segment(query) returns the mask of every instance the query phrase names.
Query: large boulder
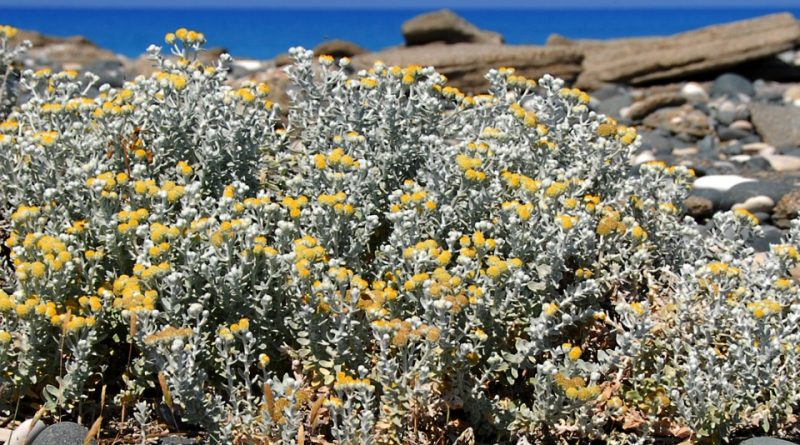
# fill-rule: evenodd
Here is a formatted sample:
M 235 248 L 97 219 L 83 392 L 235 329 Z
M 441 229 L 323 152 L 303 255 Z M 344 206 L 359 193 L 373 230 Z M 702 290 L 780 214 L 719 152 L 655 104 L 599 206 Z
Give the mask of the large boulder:
M 454 43 L 472 43 L 503 44 L 503 37 L 499 33 L 482 30 L 478 28 L 453 12 L 447 9 L 422 14 L 404 22 L 402 26 L 402 32 L 407 46 L 422 45 L 435 42 Z
M 451 45 L 433 45 L 397 48 L 357 56 L 352 60 L 355 69 L 368 68 L 378 60 L 390 65 L 404 66 L 413 64 L 425 66 L 433 66 L 449 79 L 449 84 L 459 88 L 468 93 L 474 93 L 487 90 L 488 81 L 483 77 L 489 69 L 505 66 L 515 67 L 516 74 L 536 79 L 547 73 L 569 81 L 574 80 L 580 71 L 582 56 L 581 52 L 568 47 L 561 48 L 526 45 L 504 45 L 459 43 Z
M 800 25 L 790 13 L 781 13 L 720 25 L 712 26 L 667 37 L 636 38 L 601 41 L 582 40 L 574 42 L 557 35 L 548 40 L 548 46 L 577 48 L 584 53 L 583 70 L 576 82 L 577 87 L 595 89 L 605 83 L 627 83 L 636 85 L 679 80 L 698 74 L 720 72 L 737 65 L 766 58 L 792 48 L 800 41 Z

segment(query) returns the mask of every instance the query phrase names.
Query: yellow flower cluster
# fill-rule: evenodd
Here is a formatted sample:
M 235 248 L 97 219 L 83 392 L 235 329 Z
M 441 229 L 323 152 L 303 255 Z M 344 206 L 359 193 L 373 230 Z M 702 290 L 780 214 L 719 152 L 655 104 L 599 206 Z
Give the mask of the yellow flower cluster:
M 588 104 L 590 100 L 590 96 L 585 92 L 579 89 L 575 88 L 562 88 L 559 92 L 562 96 L 577 99 L 581 103 Z
M 741 271 L 738 267 L 733 267 L 726 263 L 716 261 L 718 262 L 712 262 L 706 265 L 705 270 L 712 275 L 716 276 L 720 276 L 733 277 L 740 275 Z
M 312 263 L 320 261 L 327 262 L 326 252 L 324 248 L 318 244 L 318 240 L 310 235 L 306 235 L 293 241 L 294 248 L 295 260 L 294 266 L 296 270 L 301 278 L 306 278 L 310 276 L 311 272 L 309 268 Z
M 135 276 L 121 275 L 113 282 L 113 294 L 116 297 L 113 302 L 113 308 L 123 310 L 128 310 L 133 312 L 154 310 L 154 304 L 158 295 L 156 290 L 147 290 L 142 292 L 139 278 Z
M 510 270 L 518 269 L 523 266 L 523 261 L 518 258 L 512 258 L 508 260 L 503 260 L 494 255 L 492 255 L 487 257 L 486 262 L 487 267 L 485 271 L 486 275 L 495 280 L 500 278 L 504 274 Z
M 289 210 L 289 216 L 294 219 L 299 218 L 301 214 L 301 208 L 308 203 L 308 199 L 305 195 L 301 195 L 296 198 L 289 196 L 284 197 L 282 201 L 282 205 Z
M 587 401 L 595 399 L 600 395 L 600 387 L 596 385 L 587 386 L 584 378 L 577 376 L 571 378 L 561 373 L 556 373 L 553 378 L 555 383 L 563 390 L 567 398 L 572 399 L 577 399 L 583 401 Z
M 757 217 L 748 210 L 742 208 L 738 208 L 733 211 L 734 215 L 735 215 L 745 221 L 750 225 L 755 227 L 759 225 L 759 221 Z
M 354 213 L 354 209 L 353 205 L 345 202 L 347 198 L 346 193 L 340 191 L 335 194 L 320 194 L 316 200 L 321 204 L 333 208 L 336 213 L 350 215 Z
M 627 230 L 627 226 L 620 221 L 621 216 L 619 212 L 609 208 L 605 209 L 605 215 L 600 220 L 596 228 L 596 233 L 601 236 L 607 236 L 615 232 L 619 234 L 624 234 Z
M 352 390 L 357 390 L 363 388 L 372 388 L 371 382 L 369 378 L 360 379 L 349 376 L 344 373 L 345 372 L 341 372 L 337 372 L 336 377 L 334 384 L 334 390 L 346 392 Z
M 764 299 L 747 304 L 747 309 L 750 310 L 754 317 L 758 319 L 768 316 L 780 313 L 782 310 L 782 305 L 776 301 L 772 299 Z
M 800 262 L 800 253 L 797 248 L 789 244 L 775 244 L 771 246 L 772 251 L 777 255 L 784 258 L 789 259 L 795 262 Z
M 186 86 L 188 81 L 185 75 L 178 73 L 168 73 L 161 71 L 159 71 L 153 74 L 154 78 L 159 81 L 163 85 L 168 85 L 178 91 L 183 90 Z
M 525 110 L 519 103 L 513 103 L 509 108 L 513 115 L 522 121 L 526 127 L 536 128 L 538 124 L 538 119 L 535 113 L 530 111 Z
M 335 167 L 340 166 L 346 169 L 356 170 L 360 168 L 360 163 L 351 156 L 345 153 L 344 149 L 340 147 L 336 147 L 326 154 L 328 155 L 319 153 L 314 156 L 314 164 L 317 169 L 322 170 L 328 167 Z
M 178 28 L 174 33 L 172 32 L 166 34 L 164 39 L 166 44 L 174 44 L 177 39 L 188 44 L 201 43 L 205 42 L 205 37 L 203 33 L 191 30 L 184 28 Z
M 18 33 L 18 29 L 14 27 L 7 25 L 0 25 L 0 37 L 10 39 L 14 38 L 17 34 Z
M 193 335 L 192 329 L 188 328 L 178 328 L 168 325 L 162 329 L 145 337 L 143 341 L 147 345 L 152 345 L 160 343 L 169 343 L 176 339 L 180 339 L 189 337 Z

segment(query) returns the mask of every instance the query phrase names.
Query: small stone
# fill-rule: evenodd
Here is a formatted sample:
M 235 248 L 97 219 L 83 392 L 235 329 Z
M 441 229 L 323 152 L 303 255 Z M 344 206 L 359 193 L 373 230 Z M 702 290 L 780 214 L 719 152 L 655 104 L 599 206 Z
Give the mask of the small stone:
M 790 221 L 795 218 L 800 214 L 800 189 L 794 189 L 782 197 L 777 203 L 772 214 L 772 219 L 777 226 L 783 228 L 790 228 Z
M 748 244 L 757 252 L 766 252 L 770 251 L 770 245 L 776 244 L 780 244 L 783 242 L 784 232 L 774 226 L 768 225 L 762 225 L 763 235 L 750 240 Z
M 784 440 L 775 438 L 767 437 L 756 437 L 745 440 L 738 445 L 798 445 L 798 444 Z
M 698 220 L 707 218 L 713 215 L 714 211 L 714 203 L 709 199 L 704 197 L 693 195 L 691 195 L 684 200 L 684 205 L 687 211 L 687 214 Z
M 783 101 L 788 104 L 796 106 L 800 106 L 800 85 L 792 85 L 784 92 L 783 97 Z
M 768 197 L 774 202 L 778 202 L 783 196 L 791 191 L 793 187 L 791 184 L 781 183 L 769 181 L 752 181 L 738 184 L 732 187 L 725 193 L 720 205 L 720 209 L 724 211 L 730 209 L 737 204 L 741 204 L 746 202 L 752 198 L 762 196 Z M 768 211 L 767 209 L 761 208 L 760 211 Z
M 33 419 L 27 419 L 15 428 L 11 434 L 10 438 L 7 443 L 7 445 L 24 445 L 33 441 L 40 432 L 45 429 L 45 424 L 39 419 L 34 426 Z
M 313 51 L 315 56 L 325 55 L 329 55 L 337 59 L 345 57 L 353 57 L 367 52 L 367 50 L 355 43 L 345 40 L 335 39 L 323 42 L 316 46 Z
M 736 120 L 737 114 L 736 104 L 729 100 L 726 100 L 717 108 L 716 113 L 716 117 L 717 121 L 724 125 L 728 125 Z
M 60 422 L 45 428 L 34 440 L 30 445 L 82 445 L 88 432 L 87 428 L 76 423 L 70 422 Z M 95 440 L 91 440 L 90 444 L 96 444 Z
M 599 113 L 616 118 L 621 118 L 622 116 L 621 111 L 632 104 L 632 99 L 628 93 L 622 93 L 603 99 L 599 99 L 595 107 L 598 113 Z
M 755 143 L 747 143 L 742 146 L 743 153 L 754 155 L 758 155 L 765 156 L 769 155 L 774 154 L 776 150 L 774 146 L 766 143 L 759 142 Z
M 756 180 L 751 178 L 747 178 L 737 175 L 711 175 L 698 178 L 694 181 L 694 188 L 718 190 L 720 192 L 726 192 L 735 186 L 739 184 L 751 182 L 756 182 Z
M 764 158 L 769 162 L 771 166 L 775 171 L 782 172 L 796 171 L 800 170 L 800 157 L 791 156 L 787 155 L 778 155 L 774 154 L 772 155 L 765 155 Z
M 708 100 L 709 96 L 705 89 L 704 89 L 702 85 L 696 82 L 687 82 L 681 89 L 681 95 L 689 101 L 694 102 L 704 102 Z
M 682 148 L 677 148 L 672 150 L 672 154 L 675 156 L 680 157 L 686 157 L 696 155 L 699 151 L 697 147 L 686 147 Z
M 644 151 L 634 156 L 632 162 L 631 160 L 632 165 L 639 165 L 648 162 L 657 160 L 652 151 Z
M 750 132 L 745 130 L 738 129 L 730 127 L 722 127 L 717 129 L 717 134 L 721 141 L 737 140 L 745 138 L 750 136 Z
M 749 121 L 745 120 L 736 120 L 729 125 L 729 128 L 746 131 L 748 132 L 752 132 L 753 128 L 752 124 Z
M 731 207 L 733 210 L 738 209 L 742 209 L 747 210 L 751 212 L 767 212 L 771 211 L 775 207 L 775 203 L 770 197 L 762 195 L 747 198 L 744 202 L 735 204 Z
M 751 97 L 755 95 L 755 90 L 752 82 L 740 75 L 732 73 L 725 73 L 718 77 L 713 83 L 710 92 L 711 97 L 718 97 L 727 96 L 735 98 L 741 95 L 739 94 Z

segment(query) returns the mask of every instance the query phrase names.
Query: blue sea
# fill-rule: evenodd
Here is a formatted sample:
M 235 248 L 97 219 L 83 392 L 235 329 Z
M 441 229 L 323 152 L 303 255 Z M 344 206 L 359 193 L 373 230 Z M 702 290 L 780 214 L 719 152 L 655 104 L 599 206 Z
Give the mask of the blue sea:
M 298 45 L 310 48 L 327 39 L 347 39 L 371 50 L 402 44 L 401 26 L 403 22 L 425 11 L 412 9 L 334 10 L 308 9 L 110 9 L 5 7 L 0 12 L 0 22 L 18 27 L 60 36 L 83 35 L 100 46 L 127 56 L 138 56 L 152 43 L 161 44 L 164 34 L 181 26 L 204 32 L 211 47 L 224 47 L 236 57 L 266 59 L 287 51 L 289 47 Z M 552 32 L 572 38 L 590 38 L 603 39 L 636 36 L 668 35 L 705 26 L 739 20 L 776 12 L 788 11 L 800 18 L 800 8 L 778 9 L 757 8 L 627 9 L 564 9 L 484 10 L 455 8 L 456 12 L 481 28 L 500 32 L 511 44 L 542 44 Z

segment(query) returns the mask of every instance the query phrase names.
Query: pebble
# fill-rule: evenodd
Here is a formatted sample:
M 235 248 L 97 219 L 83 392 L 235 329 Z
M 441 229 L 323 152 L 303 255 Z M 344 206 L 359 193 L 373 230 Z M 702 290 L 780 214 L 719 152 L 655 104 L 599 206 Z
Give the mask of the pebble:
M 769 212 L 775 207 L 775 202 L 770 197 L 762 195 L 761 195 L 748 198 L 743 202 L 735 204 L 730 208 L 735 209 L 744 209 L 754 213 L 755 212 Z
M 737 175 L 711 175 L 702 177 L 696 179 L 694 183 L 694 188 L 706 189 L 710 189 L 725 193 L 726 192 L 735 186 L 743 183 L 752 182 L 756 182 L 756 180 L 751 178 L 747 178 Z
M 800 85 L 792 85 L 785 91 L 782 98 L 785 103 L 790 104 L 796 106 L 800 106 Z
M 709 96 L 705 89 L 702 85 L 697 82 L 687 82 L 681 89 L 680 93 L 683 97 L 689 101 L 694 102 L 704 102 L 708 100 Z
M 784 232 L 776 227 L 769 225 L 762 225 L 761 227 L 763 231 L 763 236 L 752 238 L 748 244 L 757 252 L 766 252 L 770 251 L 770 244 L 780 244 L 783 242 Z
M 711 87 L 710 94 L 711 98 L 726 96 L 735 98 L 742 95 L 751 97 L 755 95 L 755 90 L 752 82 L 740 75 L 732 73 L 725 73 L 716 78 Z
M 742 146 L 743 152 L 747 154 L 765 156 L 769 155 L 774 154 L 776 150 L 775 147 L 769 144 L 761 142 L 754 143 L 747 143 Z
M 672 150 L 672 154 L 675 156 L 680 157 L 686 157 L 696 155 L 699 151 L 697 147 L 686 147 L 682 148 L 676 148 Z
M 88 428 L 73 422 L 60 422 L 45 428 L 31 443 L 31 445 L 82 445 L 88 432 Z M 91 440 L 90 444 L 96 444 L 95 440 Z
M 747 120 L 736 120 L 729 125 L 729 128 L 751 132 L 753 131 L 753 125 Z
M 780 155 L 775 154 L 771 155 L 765 155 L 764 157 L 770 164 L 772 168 L 776 171 L 781 172 L 785 172 L 796 171 L 800 170 L 800 158 L 798 157 L 787 155 Z
M 634 157 L 631 163 L 634 165 L 639 165 L 648 162 L 657 160 L 654 154 L 652 151 L 646 150 L 634 156 Z
M 798 444 L 784 440 L 770 437 L 755 437 L 743 441 L 738 445 L 798 445 Z
M 24 445 L 32 441 L 41 431 L 45 429 L 45 424 L 39 419 L 34 426 L 33 419 L 27 419 L 14 429 L 6 445 Z
M 720 209 L 724 211 L 730 209 L 737 204 L 742 204 L 753 198 L 763 196 L 769 198 L 773 203 L 777 203 L 783 196 L 791 191 L 793 186 L 789 184 L 767 181 L 751 181 L 737 184 L 729 189 L 724 195 L 720 203 Z M 759 208 L 760 211 L 771 211 L 772 209 Z
M 687 214 L 698 220 L 701 220 L 712 216 L 714 212 L 714 203 L 712 200 L 702 196 L 691 195 L 684 200 L 684 205 L 687 211 Z

